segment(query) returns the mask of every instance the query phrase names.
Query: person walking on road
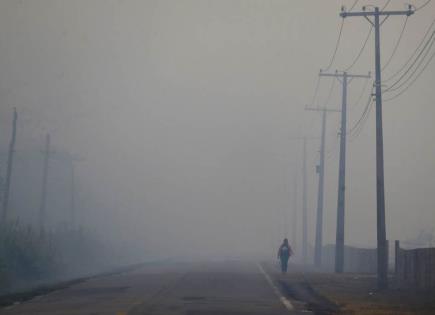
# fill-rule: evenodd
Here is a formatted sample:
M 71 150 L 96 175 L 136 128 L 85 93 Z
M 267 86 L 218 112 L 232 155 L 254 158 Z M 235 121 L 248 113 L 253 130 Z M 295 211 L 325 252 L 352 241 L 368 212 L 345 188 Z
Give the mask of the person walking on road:
M 280 261 L 281 265 L 281 269 L 282 273 L 286 273 L 287 271 L 288 265 L 288 261 L 293 252 L 287 238 L 286 237 L 283 241 L 283 242 L 279 248 L 277 257 Z

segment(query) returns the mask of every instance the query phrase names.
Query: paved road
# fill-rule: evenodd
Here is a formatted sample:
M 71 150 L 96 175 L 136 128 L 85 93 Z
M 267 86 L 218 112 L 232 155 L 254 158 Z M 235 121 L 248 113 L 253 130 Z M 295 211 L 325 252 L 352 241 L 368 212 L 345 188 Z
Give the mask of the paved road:
M 106 314 L 115 315 L 248 315 L 272 315 L 297 314 L 286 301 L 273 286 L 270 280 L 255 263 L 233 262 L 219 262 L 168 264 L 158 266 L 148 266 L 123 274 L 91 279 L 87 281 L 62 290 L 53 292 L 45 296 L 38 297 L 25 303 L 7 308 L 0 311 L 1 315 L 41 314 L 48 315 L 60 314 L 71 315 L 75 314 L 100 315 Z

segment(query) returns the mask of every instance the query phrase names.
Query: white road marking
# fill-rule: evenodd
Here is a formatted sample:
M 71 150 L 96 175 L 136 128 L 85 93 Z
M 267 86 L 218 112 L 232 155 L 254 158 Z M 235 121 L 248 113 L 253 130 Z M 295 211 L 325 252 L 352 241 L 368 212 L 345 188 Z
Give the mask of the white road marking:
M 266 280 L 269 284 L 273 290 L 274 292 L 280 300 L 287 310 L 292 311 L 294 310 L 294 308 L 290 301 L 285 297 L 282 294 L 276 285 L 275 285 L 270 277 L 265 271 L 262 266 L 258 263 L 257 262 L 257 266 L 263 275 L 265 276 Z

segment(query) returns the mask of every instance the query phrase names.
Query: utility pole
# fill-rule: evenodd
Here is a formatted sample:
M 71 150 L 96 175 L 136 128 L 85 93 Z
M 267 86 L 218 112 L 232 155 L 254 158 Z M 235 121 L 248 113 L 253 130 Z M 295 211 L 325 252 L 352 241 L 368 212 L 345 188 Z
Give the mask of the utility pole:
M 347 120 L 347 95 L 348 83 L 355 78 L 370 78 L 370 74 L 366 75 L 359 75 L 349 74 L 346 72 L 341 73 L 337 72 L 333 73 L 326 73 L 320 72 L 320 76 L 334 77 L 342 83 L 342 96 L 341 117 L 340 140 L 339 169 L 338 194 L 337 203 L 337 218 L 336 239 L 335 262 L 335 272 L 342 273 L 344 269 L 344 244 L 345 222 L 345 181 L 346 159 L 346 142 Z
M 306 162 L 307 158 L 306 149 L 306 144 L 307 140 L 304 136 L 303 141 L 303 187 L 302 192 L 303 196 L 302 201 L 302 222 L 303 220 L 302 229 L 302 253 L 304 269 L 307 263 L 308 243 L 308 238 L 307 240 L 308 235 L 307 214 L 307 185 Z
M 46 140 L 44 156 L 43 173 L 42 189 L 41 198 L 41 203 L 39 213 L 39 227 L 42 235 L 43 231 L 44 233 L 45 221 L 46 203 L 47 183 L 48 169 L 49 165 L 50 153 L 50 134 L 46 134 Z
M 307 198 L 307 167 L 306 163 L 307 159 L 307 140 L 314 140 L 319 138 L 296 137 L 291 140 L 303 140 L 303 159 L 302 172 L 303 176 L 302 181 L 302 260 L 304 268 L 308 262 L 308 221 Z
M 295 173 L 294 179 L 293 198 L 293 209 L 292 214 L 293 212 L 292 221 L 292 243 L 294 251 L 297 252 L 297 233 L 298 219 L 297 200 L 297 176 Z
M 3 210 L 2 217 L 2 222 L 5 224 L 8 216 L 8 208 L 10 188 L 11 178 L 12 173 L 13 161 L 15 147 L 16 137 L 17 117 L 17 113 L 16 108 L 14 108 L 13 119 L 13 123 L 12 134 L 9 147 L 7 166 L 7 170 L 3 200 L 2 209 Z
M 381 63 L 380 56 L 380 27 L 387 18 L 392 15 L 405 16 L 411 16 L 414 12 L 410 4 L 407 11 L 380 11 L 379 7 L 375 7 L 374 11 L 366 11 L 364 6 L 362 12 L 346 12 L 343 7 L 340 16 L 343 18 L 355 16 L 363 17 L 371 23 L 375 30 L 375 62 L 376 116 L 376 174 L 377 196 L 377 280 L 379 289 L 384 289 L 388 287 L 388 250 L 386 236 L 385 207 L 384 174 L 383 140 L 382 119 Z M 380 16 L 385 17 L 380 22 Z M 373 21 L 368 17 L 374 17 Z
M 70 202 L 71 220 L 71 226 L 74 230 L 76 217 L 75 204 L 75 168 L 74 163 L 75 162 L 71 161 L 71 198 Z
M 77 195 L 76 186 L 76 162 L 82 161 L 83 159 L 77 156 L 71 154 L 67 151 L 59 151 L 53 152 L 49 151 L 49 159 L 56 160 L 67 164 L 69 171 L 70 195 L 69 204 L 69 210 L 68 217 L 67 221 L 68 221 L 71 228 L 74 228 L 76 224 L 76 193 Z
M 338 110 L 328 109 L 324 107 L 320 108 L 314 107 L 305 107 L 305 110 L 318 111 L 322 111 L 322 125 L 321 134 L 320 155 L 320 159 L 319 164 L 316 171 L 319 175 L 318 187 L 317 206 L 316 228 L 315 241 L 314 263 L 316 267 L 320 267 L 321 265 L 322 246 L 323 226 L 323 210 L 324 188 L 324 168 L 325 146 L 326 117 L 327 112 L 338 112 Z

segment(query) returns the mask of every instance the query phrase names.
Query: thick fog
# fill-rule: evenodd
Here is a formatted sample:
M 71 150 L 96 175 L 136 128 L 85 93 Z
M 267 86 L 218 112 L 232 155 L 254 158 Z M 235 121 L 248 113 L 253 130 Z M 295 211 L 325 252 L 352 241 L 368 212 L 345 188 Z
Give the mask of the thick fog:
M 13 107 L 18 111 L 18 131 L 10 200 L 11 216 L 29 224 L 36 224 L 40 204 L 44 142 L 46 133 L 50 133 L 53 157 L 50 161 L 47 194 L 47 226 L 54 228 L 70 220 L 71 166 L 66 153 L 75 157 L 76 208 L 78 224 L 96 231 L 109 242 L 116 241 L 142 252 L 146 257 L 274 255 L 281 239 L 292 234 L 296 182 L 298 243 L 301 239 L 302 169 L 302 136 L 308 136 L 307 154 L 309 241 L 313 244 L 317 195 L 317 176 L 315 169 L 319 157 L 321 113 L 303 110 L 311 103 L 319 70 L 328 65 L 336 43 L 341 20 L 339 14 L 342 4 L 349 8 L 354 1 L 222 0 L 217 1 L 67 0 L 0 0 L 0 116 L 1 174 L 5 171 L 7 150 L 11 132 Z M 384 126 L 387 239 L 416 239 L 421 229 L 435 229 L 435 126 L 435 66 L 432 62 L 416 83 L 400 97 L 384 104 Z M 346 244 L 375 246 L 376 236 L 375 127 L 373 110 L 360 135 L 348 138 L 346 190 Z M 330 113 L 327 117 L 326 150 L 324 243 L 334 243 L 337 201 L 339 113 Z M 388 77 L 408 59 L 434 19 L 435 3 L 409 17 L 400 46 L 383 75 Z M 350 65 L 362 46 L 370 26 L 364 18 L 347 18 L 344 22 L 342 37 L 331 71 L 342 70 Z M 392 16 L 381 27 L 381 56 L 384 63 L 394 48 L 405 18 Z M 359 104 L 355 104 L 366 82 L 357 78 L 349 86 L 348 128 L 353 126 L 364 110 L 369 88 Z M 341 107 L 341 90 L 337 81 L 329 103 L 325 103 L 332 79 L 323 78 L 313 106 Z M 372 34 L 360 59 L 350 72 L 360 74 L 374 71 L 374 42 Z M 405 6 L 402 1 L 390 1 L 388 8 L 403 10 Z M 370 1 L 382 7 L 385 1 Z

